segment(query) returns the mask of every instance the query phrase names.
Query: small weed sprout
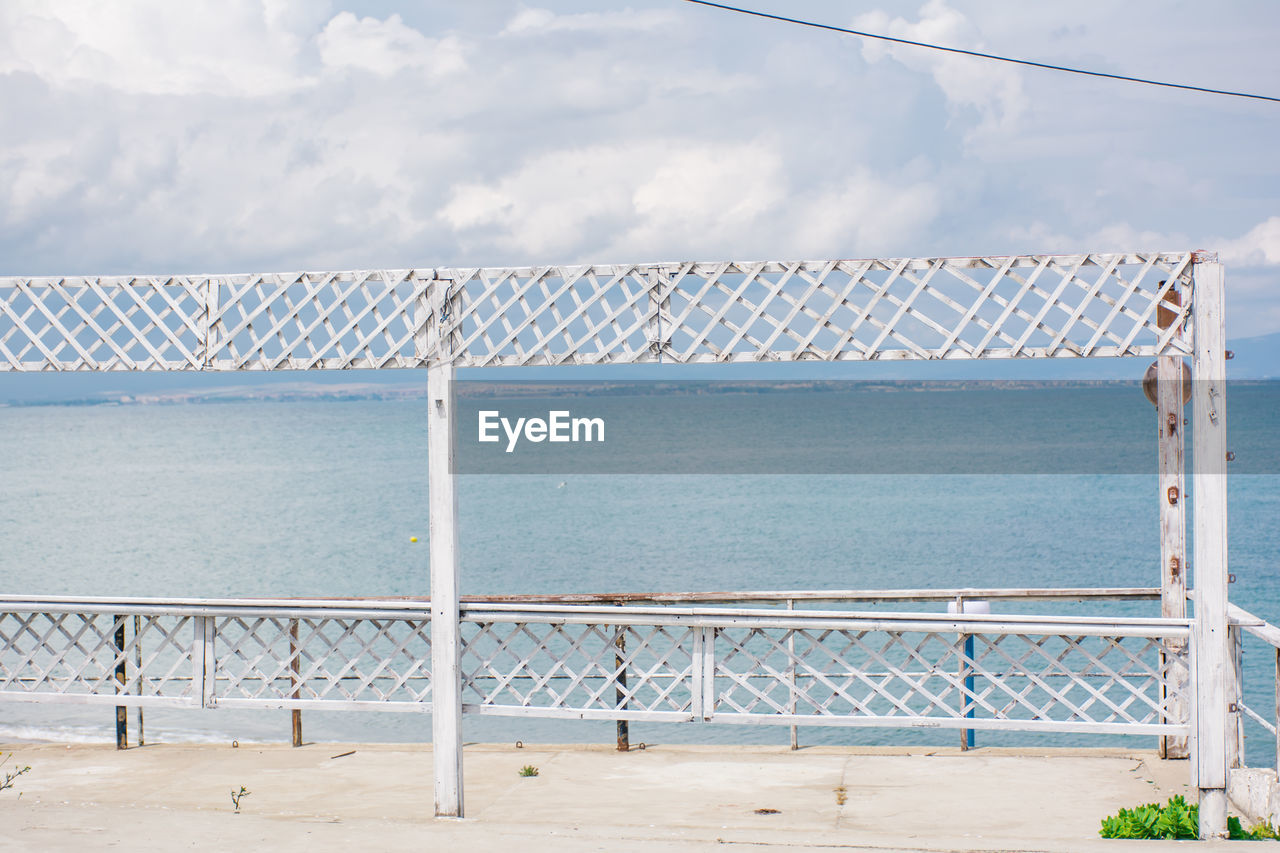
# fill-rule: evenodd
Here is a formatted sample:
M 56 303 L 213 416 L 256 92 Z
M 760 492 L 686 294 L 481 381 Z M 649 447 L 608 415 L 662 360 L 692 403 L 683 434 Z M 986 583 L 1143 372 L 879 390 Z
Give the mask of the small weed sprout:
M 537 767 L 530 765 L 524 765 L 518 772 L 520 777 L 537 777 L 539 774 L 539 770 Z
M 242 797 L 252 794 L 243 785 L 239 787 L 239 791 L 231 791 L 231 797 L 236 814 L 240 813 Z
M 31 770 L 31 766 L 24 766 L 11 771 L 4 772 L 3 779 L 0 779 L 0 791 L 12 788 L 17 779 Z M 0 760 L 0 767 L 13 758 L 13 754 L 11 753 Z

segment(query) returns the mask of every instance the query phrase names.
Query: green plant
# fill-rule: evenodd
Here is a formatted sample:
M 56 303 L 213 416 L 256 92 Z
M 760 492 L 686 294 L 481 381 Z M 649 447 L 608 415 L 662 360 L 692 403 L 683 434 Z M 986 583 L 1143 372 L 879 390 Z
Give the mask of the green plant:
M 1152 803 L 1129 809 L 1121 808 L 1116 815 L 1103 819 L 1100 834 L 1104 838 L 1141 839 L 1198 839 L 1198 805 L 1188 805 L 1182 795 L 1171 797 L 1165 806 Z
M 232 791 L 231 796 L 236 814 L 240 813 L 241 804 L 240 802 L 242 797 L 252 795 L 243 785 L 239 787 L 239 791 Z
M 15 781 L 20 777 L 31 770 L 31 766 L 24 766 L 9 772 L 5 772 L 2 780 L 0 780 L 0 791 L 13 787 Z M 0 766 L 2 766 L 14 757 L 12 753 L 0 760 Z
M 1193 840 L 1198 838 L 1198 805 L 1188 805 L 1182 795 L 1172 797 L 1165 806 L 1151 803 L 1130 809 L 1121 808 L 1117 814 L 1103 819 L 1099 834 L 1104 838 L 1178 840 Z M 1253 840 L 1274 839 L 1280 837 L 1270 825 L 1263 821 L 1246 832 L 1238 817 L 1228 817 L 1228 838 L 1238 840 Z
M 525 765 L 518 771 L 520 777 L 535 777 L 539 775 L 539 771 L 537 767 L 530 765 Z

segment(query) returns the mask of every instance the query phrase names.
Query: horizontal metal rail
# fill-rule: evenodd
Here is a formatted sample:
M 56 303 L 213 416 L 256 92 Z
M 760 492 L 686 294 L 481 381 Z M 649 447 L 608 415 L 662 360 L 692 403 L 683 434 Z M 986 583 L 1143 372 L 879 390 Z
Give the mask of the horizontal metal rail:
M 1160 600 L 1161 592 L 1158 587 L 1068 587 L 1064 588 L 954 588 L 932 589 L 721 591 L 696 592 L 644 592 L 463 595 L 460 600 L 465 604 L 723 604 L 783 604 L 789 602 L 817 604 L 852 602 L 948 602 L 956 600 L 1090 601 L 1113 600 Z M 319 610 L 360 607 L 385 608 L 407 608 L 410 613 L 427 612 L 430 596 L 274 597 L 255 599 L 214 599 L 131 597 L 102 597 L 0 594 L 0 608 L 53 609 L 64 606 L 106 608 L 98 612 L 114 612 L 121 605 L 128 607 L 222 608 L 242 612 L 242 608 L 264 606 L 272 608 L 304 607 Z
M 674 721 L 756 725 L 886 726 L 1124 734 L 1187 734 L 1187 720 L 1176 717 L 1158 688 L 1171 666 L 1186 671 L 1186 653 L 1168 654 L 1191 640 L 1188 620 L 1128 617 L 956 614 L 657 605 L 516 603 L 487 601 L 463 604 L 461 662 L 464 710 L 474 714 L 577 719 Z M 0 596 L 0 701 L 78 703 L 148 707 L 271 708 L 430 712 L 430 611 L 420 600 L 130 599 Z M 944 600 L 933 591 L 899 591 L 910 599 Z
M 1235 605 L 1228 603 L 1228 616 L 1235 661 L 1233 685 L 1235 696 L 1229 697 L 1234 718 L 1232 728 L 1236 735 L 1235 764 L 1246 764 L 1244 720 L 1252 720 L 1268 734 L 1275 744 L 1274 763 L 1267 761 L 1280 774 L 1280 628 Z M 1268 666 L 1272 679 L 1272 712 L 1269 719 L 1259 710 L 1248 703 L 1245 676 L 1248 671 L 1243 664 L 1243 647 L 1241 632 L 1246 633 L 1262 641 L 1269 657 L 1274 660 L 1274 668 Z

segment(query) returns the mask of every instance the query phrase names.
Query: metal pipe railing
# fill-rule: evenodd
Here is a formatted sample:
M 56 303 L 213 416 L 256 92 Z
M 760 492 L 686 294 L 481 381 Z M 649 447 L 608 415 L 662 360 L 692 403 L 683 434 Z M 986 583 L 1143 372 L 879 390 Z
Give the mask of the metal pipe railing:
M 1274 768 L 1280 774 L 1280 628 L 1233 604 L 1228 604 L 1229 630 L 1232 634 L 1232 646 L 1234 653 L 1234 696 L 1229 697 L 1232 706 L 1228 736 L 1229 750 L 1235 737 L 1235 766 L 1247 763 L 1244 748 L 1244 720 L 1252 720 L 1271 736 L 1275 743 Z M 1274 712 L 1270 721 L 1246 701 L 1244 688 L 1243 637 L 1246 633 L 1262 641 L 1268 647 L 1269 657 L 1275 659 L 1272 671 L 1274 694 Z

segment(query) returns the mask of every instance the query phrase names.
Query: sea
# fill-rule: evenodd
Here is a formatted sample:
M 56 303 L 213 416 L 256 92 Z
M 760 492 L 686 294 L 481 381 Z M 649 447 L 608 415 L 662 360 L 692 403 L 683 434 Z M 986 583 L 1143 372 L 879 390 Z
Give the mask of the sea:
M 473 458 L 463 451 L 478 438 L 460 418 L 458 484 L 463 592 L 471 594 L 991 587 L 1157 586 L 1159 557 L 1155 412 L 1132 382 L 1073 387 L 898 384 L 567 387 L 460 389 L 460 411 L 572 412 L 604 421 L 607 453 L 566 443 L 530 464 L 521 447 Z M 428 594 L 427 399 L 413 396 L 390 399 L 253 400 L 161 405 L 35 405 L 0 408 L 0 594 L 160 597 L 391 596 Z M 1242 383 L 1229 389 L 1229 444 L 1238 455 L 1228 482 L 1231 601 L 1277 624 L 1280 614 L 1280 383 Z M 144 716 L 147 742 L 287 742 L 289 712 L 149 709 Z M 0 741 L 109 742 L 115 737 L 110 708 L 0 702 Z M 306 711 L 305 737 L 322 742 L 429 741 L 429 715 Z M 611 722 L 467 717 L 467 741 L 613 743 Z M 632 722 L 632 743 L 785 743 L 787 728 Z M 955 731 L 802 727 L 801 744 L 955 744 Z M 1274 658 L 1255 642 L 1245 648 L 1247 699 L 1265 715 L 1272 712 Z M 1153 739 L 978 732 L 979 744 L 1149 744 Z M 1154 602 L 1074 605 L 1073 613 L 1159 615 Z M 1247 750 L 1261 762 L 1275 742 L 1250 722 Z M 995 612 L 1037 612 L 1069 606 L 1000 603 Z

